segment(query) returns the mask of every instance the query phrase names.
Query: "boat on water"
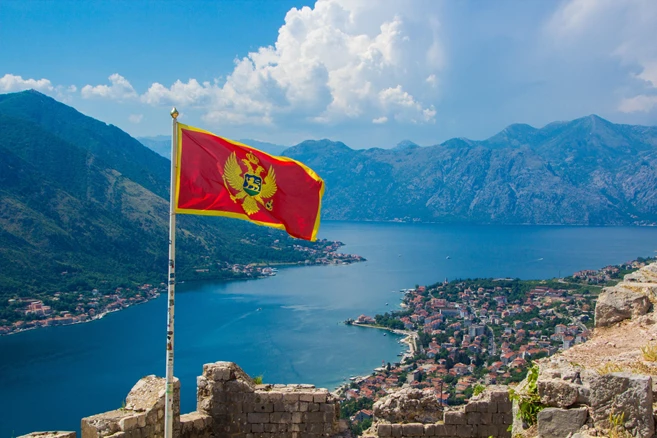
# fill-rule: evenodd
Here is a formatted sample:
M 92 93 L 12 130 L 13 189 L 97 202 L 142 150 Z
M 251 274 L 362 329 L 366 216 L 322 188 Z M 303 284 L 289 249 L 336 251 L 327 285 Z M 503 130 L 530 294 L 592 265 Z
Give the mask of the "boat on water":
M 387 336 L 387 333 L 384 333 L 383 336 Z
M 450 256 L 446 256 L 446 259 L 451 259 L 451 257 Z
M 260 307 L 255 310 L 257 311 L 262 311 L 262 308 Z
M 388 306 L 388 303 L 385 303 L 386 306 Z

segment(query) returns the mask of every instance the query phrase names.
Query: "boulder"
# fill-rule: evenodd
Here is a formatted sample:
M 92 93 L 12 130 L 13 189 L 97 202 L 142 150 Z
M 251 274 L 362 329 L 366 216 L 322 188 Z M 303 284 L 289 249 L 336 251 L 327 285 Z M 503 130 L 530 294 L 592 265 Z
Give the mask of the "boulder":
M 577 402 L 579 391 L 577 386 L 560 379 L 550 379 L 542 380 L 538 379 L 537 384 L 538 392 L 541 399 L 541 403 L 547 406 L 553 407 L 564 408 L 570 407 Z
M 570 409 L 548 408 L 543 409 L 538 415 L 538 438 L 563 438 L 578 432 L 586 421 L 589 411 L 585 408 Z
M 652 437 L 655 431 L 652 406 L 653 402 L 652 381 L 651 376 L 639 375 L 627 373 L 611 373 L 594 378 L 590 383 L 591 392 L 590 397 L 592 410 L 591 414 L 596 428 L 609 429 L 609 419 L 611 415 L 624 415 L 624 428 L 634 436 L 647 437 Z
M 627 319 L 629 319 L 646 314 L 651 309 L 651 303 L 649 297 L 643 292 L 639 292 L 626 289 L 620 285 L 615 287 L 605 288 L 598 298 L 595 310 L 595 327 L 605 327 Z

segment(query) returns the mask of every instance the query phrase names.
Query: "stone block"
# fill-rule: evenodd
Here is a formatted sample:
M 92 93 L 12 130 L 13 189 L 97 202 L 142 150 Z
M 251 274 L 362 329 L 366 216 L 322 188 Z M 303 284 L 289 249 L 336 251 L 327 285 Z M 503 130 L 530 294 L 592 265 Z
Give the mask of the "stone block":
M 584 424 L 588 415 L 587 408 L 574 409 L 544 408 L 538 415 L 538 433 L 540 438 L 562 438 L 567 436 L 572 433 L 576 433 Z
M 270 420 L 270 414 L 268 413 L 248 413 L 247 416 L 248 423 L 254 424 L 255 423 L 268 423 Z
M 307 412 L 309 408 L 309 403 L 307 402 L 300 402 L 299 405 L 299 412 Z
M 137 415 L 131 415 L 121 418 L 119 421 L 119 426 L 122 431 L 130 431 L 135 429 L 138 428 L 138 420 Z
M 274 404 L 272 403 L 262 403 L 260 404 L 251 404 L 252 409 L 249 409 L 250 411 L 255 412 L 265 412 L 269 413 L 274 412 Z
M 278 432 L 278 429 L 277 424 L 265 423 L 264 426 L 264 431 L 268 433 L 274 433 Z
M 465 413 L 461 411 L 444 411 L 444 423 L 447 424 L 459 425 L 463 425 L 467 424 L 467 421 Z
M 590 382 L 590 397 L 592 410 L 591 414 L 596 426 L 608 427 L 608 419 L 611 414 L 618 415 L 624 414 L 625 422 L 624 426 L 633 436 L 650 437 L 654 434 L 655 429 L 652 411 L 653 396 L 652 387 L 652 380 L 649 376 L 626 373 L 612 373 L 592 378 Z
M 577 386 L 560 379 L 540 379 L 537 383 L 538 393 L 541 399 L 541 402 L 547 406 L 551 407 L 566 408 L 571 406 L 576 403 L 579 392 Z
M 488 412 L 488 403 L 489 402 L 481 400 L 483 401 L 472 401 L 467 404 L 466 404 L 464 409 L 466 413 L 471 412 Z
M 305 393 L 300 393 L 296 394 L 298 398 L 298 401 L 305 402 L 313 402 L 314 400 L 314 395 L 313 393 L 309 393 L 303 392 Z
M 495 413 L 497 414 L 491 414 L 491 419 L 492 419 L 491 423 L 495 425 L 497 425 L 506 424 L 504 414 L 500 413 Z
M 327 399 L 327 394 L 325 393 L 315 393 L 313 396 L 313 402 L 316 403 L 326 403 Z
M 323 423 L 324 421 L 324 413 L 320 412 L 308 412 L 305 417 L 305 421 L 309 423 Z
M 456 436 L 459 437 L 465 437 L 463 438 L 471 437 L 475 436 L 476 431 L 475 433 L 476 428 L 474 426 L 470 425 L 460 425 L 456 426 Z
M 481 415 L 483 415 L 479 412 L 470 412 L 466 414 L 467 424 L 472 425 L 476 425 L 481 423 Z
M 596 301 L 594 322 L 595 320 L 595 327 L 606 327 L 621 321 L 643 315 L 649 311 L 651 304 L 649 297 L 644 293 L 626 289 L 621 285 L 614 287 L 605 288 Z
M 376 430 L 379 437 L 383 437 L 383 438 L 392 436 L 392 430 L 391 425 L 387 424 L 379 424 L 376 426 Z
M 264 425 L 261 423 L 255 423 L 251 424 L 251 432 L 256 433 L 260 433 L 264 432 Z
M 278 412 L 270 414 L 270 422 L 273 423 L 279 424 L 284 423 L 291 423 L 292 421 L 292 414 L 290 413 L 285 412 L 281 413 Z
M 507 401 L 508 402 L 498 402 L 497 405 L 497 412 L 500 413 L 511 413 L 512 411 L 512 403 Z
M 487 393 L 489 397 L 491 402 L 496 403 L 504 403 L 510 401 L 509 397 L 508 388 L 503 386 L 490 386 L 486 388 L 485 394 Z
M 477 427 L 477 431 L 476 436 L 482 438 L 497 437 L 498 435 L 498 427 L 493 425 L 480 425 Z
M 424 425 L 424 436 L 429 437 L 437 436 L 436 435 L 436 425 L 434 424 L 428 424 Z
M 400 424 L 392 424 L 391 427 L 391 436 L 394 437 L 402 437 L 403 430 L 402 429 L 402 425 Z
M 309 403 L 308 410 L 310 412 L 318 412 L 319 410 L 319 404 L 317 403 Z
M 417 423 L 411 423 L 407 424 L 402 424 L 402 432 L 404 437 L 415 437 L 424 436 L 424 425 Z

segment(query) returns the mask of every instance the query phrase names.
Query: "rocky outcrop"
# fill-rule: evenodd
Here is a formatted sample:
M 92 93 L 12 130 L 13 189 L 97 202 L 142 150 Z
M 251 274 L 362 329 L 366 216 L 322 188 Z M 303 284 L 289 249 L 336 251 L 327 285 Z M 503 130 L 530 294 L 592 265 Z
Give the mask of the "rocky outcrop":
M 606 327 L 624 320 L 638 317 L 646 314 L 652 309 L 652 302 L 657 302 L 657 266 L 653 263 L 625 276 L 624 280 L 614 287 L 605 288 L 598 298 L 595 311 L 595 327 Z
M 583 408 L 571 409 L 547 408 L 538 413 L 538 435 L 542 438 L 562 438 L 578 432 L 585 422 L 588 415 L 588 411 L 584 406 Z
M 532 408 L 540 411 L 536 418 L 537 428 L 529 428 L 518 421 L 514 422 L 513 435 L 546 437 L 630 436 L 650 438 L 655 436 L 655 413 L 653 405 L 653 383 L 657 375 L 657 317 L 652 308 L 652 303 L 657 300 L 657 262 L 626 276 L 618 285 L 604 290 L 596 305 L 596 329 L 592 339 L 552 357 L 539 361 L 535 386 L 538 397 Z M 517 387 L 519 392 L 525 393 L 530 386 L 527 379 Z

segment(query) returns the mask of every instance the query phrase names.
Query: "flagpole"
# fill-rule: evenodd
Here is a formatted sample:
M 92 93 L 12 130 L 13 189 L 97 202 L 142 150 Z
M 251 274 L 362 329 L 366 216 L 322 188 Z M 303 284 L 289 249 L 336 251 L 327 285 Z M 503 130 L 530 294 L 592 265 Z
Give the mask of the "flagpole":
M 179 114 L 175 107 L 171 110 L 172 124 L 171 163 L 170 197 L 169 222 L 169 256 L 168 279 L 168 300 L 167 323 L 166 369 L 165 421 L 164 428 L 164 438 L 173 438 L 174 387 L 173 383 L 174 355 L 174 314 L 175 292 L 175 237 L 176 225 L 175 204 L 177 159 L 177 118 Z

